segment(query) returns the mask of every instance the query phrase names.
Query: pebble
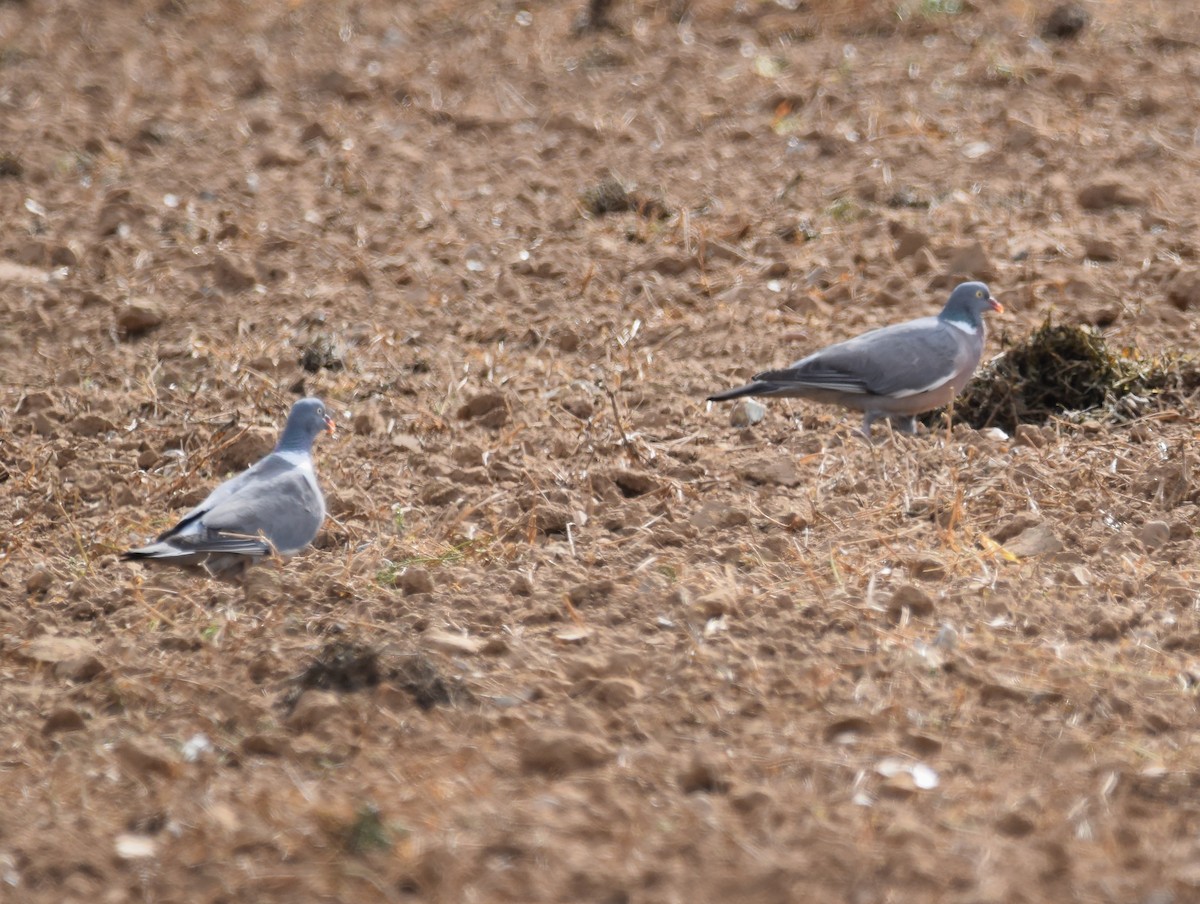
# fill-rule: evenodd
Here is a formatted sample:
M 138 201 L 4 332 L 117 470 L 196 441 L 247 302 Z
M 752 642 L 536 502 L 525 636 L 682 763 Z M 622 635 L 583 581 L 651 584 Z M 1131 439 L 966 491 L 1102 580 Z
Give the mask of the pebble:
M 795 487 L 801 483 L 802 477 L 798 468 L 793 459 L 789 457 L 771 459 L 761 459 L 749 463 L 741 469 L 740 476 L 753 483 L 765 485 L 775 485 L 787 487 Z
M 928 593 L 915 585 L 905 584 L 898 587 L 892 595 L 887 605 L 887 612 L 892 619 L 898 619 L 905 608 L 914 616 L 925 616 L 930 615 L 934 612 L 935 606 L 933 599 Z
M 558 775 L 596 767 L 608 762 L 614 755 L 613 750 L 605 743 L 597 738 L 577 732 L 554 730 L 528 735 L 519 742 L 519 757 L 521 768 L 524 772 Z
M 128 337 L 141 336 L 164 323 L 164 315 L 160 307 L 154 303 L 143 301 L 130 301 L 121 308 L 117 315 L 117 324 L 122 334 Z
M 41 731 L 45 735 L 60 733 L 81 731 L 87 726 L 81 713 L 73 707 L 58 707 L 49 714 L 43 723 Z
M 38 568 L 26 578 L 25 589 L 27 594 L 43 594 L 52 586 L 53 580 L 53 575 L 47 568 Z
M 483 639 L 454 632 L 433 629 L 428 631 L 423 635 L 423 639 L 427 645 L 445 652 L 453 654 L 475 654 L 481 651 L 486 643 Z
M 176 776 L 181 769 L 181 765 L 175 754 L 159 741 L 148 737 L 129 737 L 118 742 L 114 748 L 114 752 L 122 768 L 134 778 L 143 780 L 146 776 L 153 775 L 169 778 Z
M 311 689 L 304 692 L 297 701 L 295 706 L 286 721 L 287 727 L 293 731 L 300 732 L 310 731 L 328 721 L 342 709 L 342 702 L 338 695 L 330 691 Z
M 1166 544 L 1171 539 L 1171 528 L 1166 522 L 1159 520 L 1152 520 L 1145 523 L 1138 532 L 1137 537 L 1148 550 L 1156 549 Z
M 1117 207 L 1140 207 L 1146 205 L 1146 197 L 1119 177 L 1107 177 L 1090 183 L 1082 187 L 1077 194 L 1077 201 L 1084 210 L 1093 211 L 1105 210 Z
M 395 578 L 394 585 L 403 592 L 405 596 L 424 593 L 432 593 L 434 589 L 434 583 L 431 575 L 427 570 L 418 568 L 409 568 Z
M 766 413 L 765 406 L 751 399 L 742 399 L 733 406 L 730 415 L 730 425 L 738 429 L 744 429 L 762 421 Z

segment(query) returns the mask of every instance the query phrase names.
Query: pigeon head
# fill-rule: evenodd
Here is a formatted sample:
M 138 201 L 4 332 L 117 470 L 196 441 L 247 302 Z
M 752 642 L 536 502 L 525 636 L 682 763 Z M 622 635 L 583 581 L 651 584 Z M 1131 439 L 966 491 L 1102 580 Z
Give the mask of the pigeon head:
M 285 427 L 276 447 L 276 451 L 309 451 L 317 435 L 324 432 L 334 436 L 335 426 L 323 402 L 315 398 L 306 398 L 296 402 L 291 409 Z
M 992 297 L 987 285 L 981 282 L 966 282 L 957 286 L 951 294 L 939 317 L 969 327 L 973 330 L 981 323 L 981 315 L 988 311 L 1003 312 L 1003 307 L 999 301 Z

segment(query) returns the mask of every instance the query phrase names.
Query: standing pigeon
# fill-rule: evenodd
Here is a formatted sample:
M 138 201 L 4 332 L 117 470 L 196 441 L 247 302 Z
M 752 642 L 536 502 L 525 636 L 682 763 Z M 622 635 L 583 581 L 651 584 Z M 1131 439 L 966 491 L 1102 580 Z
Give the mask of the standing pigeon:
M 154 543 L 122 553 L 122 559 L 160 561 L 181 566 L 201 566 L 214 575 L 239 572 L 248 564 L 273 553 L 291 556 L 307 546 L 315 537 L 325 517 L 325 503 L 315 475 L 311 453 L 313 442 L 320 432 L 334 433 L 334 423 L 320 399 L 308 398 L 295 402 L 274 451 L 239 475 L 221 484 L 173 527 L 159 535 Z
M 940 314 L 880 328 L 828 347 L 799 360 L 787 368 L 757 374 L 752 383 L 710 396 L 708 401 L 724 401 L 746 396 L 772 396 L 799 397 L 865 412 L 860 430 L 869 438 L 872 422 L 881 417 L 892 419 L 903 432 L 914 433 L 917 415 L 948 404 L 964 387 L 980 362 L 986 334 L 982 314 L 989 310 L 1000 312 L 1004 309 L 981 281 L 958 284 Z

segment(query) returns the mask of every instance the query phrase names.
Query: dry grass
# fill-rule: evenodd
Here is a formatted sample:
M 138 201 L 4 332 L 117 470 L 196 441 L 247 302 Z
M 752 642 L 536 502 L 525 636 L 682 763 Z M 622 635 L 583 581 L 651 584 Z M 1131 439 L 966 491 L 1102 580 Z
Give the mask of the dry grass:
M 91 14 L 78 4 L 0 6 L 6 126 L 22 172 L 1 174 L 0 346 L 6 365 L 0 389 L 0 881 L 22 901 L 844 901 L 1191 900 L 1200 817 L 1194 769 L 1200 568 L 1190 366 L 1194 314 L 1164 300 L 1187 281 L 1195 173 L 1187 70 L 1200 65 L 1194 48 L 1161 40 L 1172 21 L 1160 5 L 1094 5 L 1098 25 L 1074 44 L 1040 50 L 1029 4 L 978 5 L 894 24 L 895 4 L 597 4 L 611 24 L 579 33 L 573 5 L 146 3 Z M 1025 337 L 995 367 L 1026 357 L 995 405 L 1004 412 L 1036 363 L 1034 412 L 1077 351 L 1108 372 L 1075 382 L 1111 394 L 1140 366 L 1151 415 L 1049 419 L 1006 442 L 963 425 L 867 445 L 838 411 L 780 401 L 748 432 L 699 400 L 736 377 L 870 327 L 937 309 L 946 260 L 972 242 L 982 244 L 1013 335 Z M 116 552 L 161 526 L 268 444 L 299 392 L 321 395 L 338 415 L 340 438 L 316 447 L 331 516 L 312 550 L 253 570 L 242 588 L 117 562 Z M 630 209 L 587 215 L 579 199 L 611 173 L 673 211 L 665 220 Z M 1146 195 L 1142 205 L 1082 212 L 1073 192 L 1103 169 Z M 929 237 L 929 248 L 898 261 L 888 224 L 898 219 Z M 162 322 L 135 336 L 117 327 L 130 299 L 160 311 Z M 1040 325 L 1068 305 L 1070 322 L 1108 322 L 1107 336 Z M 1110 262 L 1084 262 L 1083 236 L 1108 244 Z

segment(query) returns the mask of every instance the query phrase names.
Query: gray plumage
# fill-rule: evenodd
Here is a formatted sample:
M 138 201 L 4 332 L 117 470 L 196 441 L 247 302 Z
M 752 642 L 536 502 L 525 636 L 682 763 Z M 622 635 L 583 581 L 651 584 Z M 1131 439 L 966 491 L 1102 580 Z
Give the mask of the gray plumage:
M 151 544 L 122 553 L 123 560 L 159 561 L 186 567 L 202 567 L 214 575 L 237 571 L 262 557 L 274 553 L 289 555 L 297 553 L 314 540 L 325 517 L 325 502 L 316 479 L 311 456 L 312 443 L 321 431 L 333 435 L 334 425 L 321 400 L 308 398 L 295 402 L 274 451 L 237 476 L 218 486 L 209 496 Z
M 759 373 L 750 384 L 710 396 L 708 401 L 724 401 L 747 396 L 774 396 L 797 397 L 863 411 L 862 432 L 869 436 L 872 423 L 883 416 L 893 420 L 904 432 L 916 432 L 915 416 L 948 404 L 964 387 L 979 364 L 987 335 L 982 313 L 1004 309 L 991 295 L 986 284 L 966 281 L 954 289 L 940 314 L 880 328 L 808 355 L 787 368 Z

